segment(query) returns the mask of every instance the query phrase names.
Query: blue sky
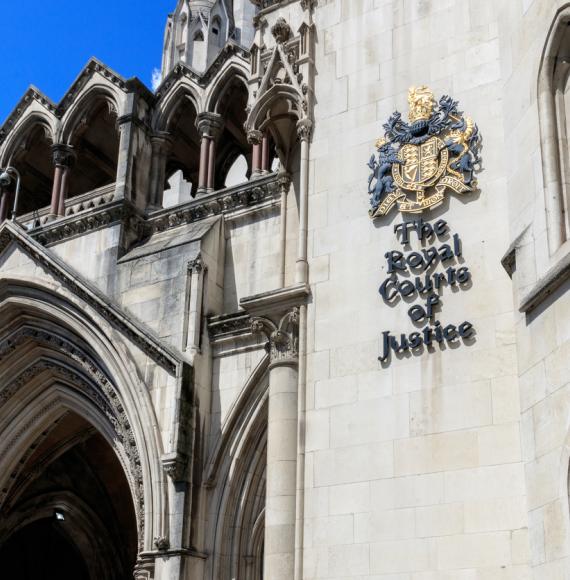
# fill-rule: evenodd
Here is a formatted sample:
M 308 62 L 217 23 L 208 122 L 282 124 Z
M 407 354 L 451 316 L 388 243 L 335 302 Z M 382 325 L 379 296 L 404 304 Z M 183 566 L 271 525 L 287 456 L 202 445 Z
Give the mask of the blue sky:
M 163 33 L 167 14 L 175 8 L 176 0 L 57 0 L 50 2 L 43 0 L 0 0 L 2 31 L 0 35 L 0 63 L 2 67 L 0 74 L 0 125 L 4 122 L 30 84 L 34 85 L 57 103 L 65 93 L 90 57 L 94 56 L 126 78 L 137 76 L 150 88 L 153 68 L 160 68 Z

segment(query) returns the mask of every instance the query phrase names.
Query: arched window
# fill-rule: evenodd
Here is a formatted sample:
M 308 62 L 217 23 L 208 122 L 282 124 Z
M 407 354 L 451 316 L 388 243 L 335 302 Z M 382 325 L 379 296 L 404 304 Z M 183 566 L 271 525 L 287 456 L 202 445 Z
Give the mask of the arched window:
M 19 172 L 21 176 L 21 187 L 17 214 L 21 215 L 37 211 L 50 205 L 54 169 L 52 161 L 51 138 L 44 125 L 39 122 L 31 125 L 22 137 L 12 157 L 11 163 Z M 13 192 L 10 188 L 10 207 L 13 202 Z
M 101 97 L 88 104 L 80 121 L 75 127 L 71 135 L 70 142 L 76 154 L 76 162 L 70 174 L 68 198 L 92 191 L 101 187 L 114 183 L 116 179 L 120 137 L 117 122 L 117 113 L 114 106 L 105 98 Z

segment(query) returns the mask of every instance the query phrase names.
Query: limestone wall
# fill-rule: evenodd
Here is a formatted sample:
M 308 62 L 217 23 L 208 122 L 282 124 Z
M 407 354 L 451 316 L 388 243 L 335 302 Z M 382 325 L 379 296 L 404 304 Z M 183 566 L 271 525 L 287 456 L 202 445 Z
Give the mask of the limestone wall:
M 570 408 L 567 365 L 569 348 L 568 317 L 570 304 L 567 292 L 567 284 L 563 284 L 556 292 L 527 314 L 516 312 L 516 329 L 521 409 L 521 434 L 529 515 L 530 561 L 537 579 L 555 579 L 567 577 L 570 543 L 568 496 L 568 419 Z M 520 3 L 505 3 L 500 12 L 501 48 L 505 86 L 503 112 L 505 133 L 509 151 L 509 161 L 505 169 L 508 191 L 511 240 L 516 240 L 516 269 L 513 275 L 513 294 L 517 310 L 536 285 L 552 268 L 556 268 L 568 253 L 568 241 L 555 251 L 549 248 L 549 234 L 547 226 L 545 185 L 551 178 L 543 173 L 543 161 L 548 153 L 541 145 L 541 125 L 546 130 L 547 123 L 538 108 L 539 72 L 548 34 L 558 10 L 569 6 L 567 2 L 534 0 Z
M 516 342 L 511 281 L 499 262 L 511 240 L 506 172 L 512 157 L 503 123 L 505 59 L 500 39 L 499 3 L 485 0 L 429 2 L 331 0 L 321 3 L 316 12 L 317 41 L 316 129 L 311 150 L 313 174 L 310 201 L 310 265 L 313 302 L 309 308 L 309 335 L 305 549 L 304 578 L 361 578 L 415 580 L 451 578 L 530 579 L 525 473 L 521 442 Z M 411 304 L 386 305 L 377 290 L 387 276 L 385 252 L 402 249 L 392 229 L 404 219 L 397 211 L 371 222 L 368 216 L 367 163 L 385 121 L 396 108 L 406 116 L 408 87 L 429 84 L 437 98 L 449 93 L 477 123 L 483 138 L 483 170 L 479 175 L 480 192 L 461 197 L 450 192 L 444 204 L 422 217 L 432 223 L 443 218 L 462 241 L 462 258 L 451 263 L 470 269 L 473 283 L 457 291 L 444 287 L 437 319 L 443 324 L 471 321 L 476 331 L 474 340 L 456 342 L 454 348 L 435 348 L 416 356 L 393 357 L 389 365 L 378 362 L 383 331 L 411 333 L 415 328 L 406 313 Z M 410 249 L 422 248 L 414 237 Z

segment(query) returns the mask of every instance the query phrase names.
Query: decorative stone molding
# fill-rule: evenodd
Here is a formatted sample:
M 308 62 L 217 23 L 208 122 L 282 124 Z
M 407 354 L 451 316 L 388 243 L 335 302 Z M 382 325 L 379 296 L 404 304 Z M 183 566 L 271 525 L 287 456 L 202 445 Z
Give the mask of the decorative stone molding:
M 142 475 L 141 460 L 132 428 L 123 405 L 116 389 L 104 372 L 89 355 L 82 350 L 80 346 L 54 333 L 28 326 L 24 326 L 0 342 L 0 361 L 17 351 L 18 347 L 29 341 L 44 345 L 58 352 L 63 353 L 76 363 L 81 369 L 84 376 L 70 366 L 65 366 L 52 359 L 42 359 L 24 370 L 0 391 L 0 407 L 13 397 L 35 377 L 46 371 L 50 371 L 61 380 L 86 395 L 108 420 L 115 432 L 118 444 L 116 448 L 119 456 L 125 455 L 128 477 L 137 505 L 137 517 L 140 541 L 144 536 L 144 489 Z M 0 452 L 0 461 L 8 449 L 16 445 L 18 440 L 28 429 L 30 425 L 24 425 L 3 448 Z M 52 407 L 47 406 L 35 420 L 39 421 Z
M 254 183 L 248 182 L 235 187 L 204 195 L 188 203 L 172 209 L 160 210 L 149 215 L 147 223 L 150 225 L 152 233 L 163 231 L 210 217 L 248 208 L 255 208 L 265 203 L 279 203 L 279 186 L 276 175 L 272 174 L 270 176 L 257 179 Z
M 134 573 L 134 580 L 154 580 L 155 561 L 154 556 L 143 554 L 145 555 L 140 555 L 135 566 Z
M 266 345 L 266 349 L 270 357 L 270 366 L 289 364 L 297 364 L 298 360 L 298 338 L 299 316 L 299 308 L 295 307 L 285 314 L 280 320 L 278 324 L 266 318 L 254 318 L 251 325 L 252 333 L 256 334 L 260 333 L 265 335 L 269 341 Z

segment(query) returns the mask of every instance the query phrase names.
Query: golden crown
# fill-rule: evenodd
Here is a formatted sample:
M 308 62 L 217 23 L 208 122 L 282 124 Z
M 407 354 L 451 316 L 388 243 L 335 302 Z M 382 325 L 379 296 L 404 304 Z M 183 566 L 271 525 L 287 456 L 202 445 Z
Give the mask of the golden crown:
M 435 105 L 435 101 L 433 93 L 426 85 L 415 87 L 411 87 L 408 92 L 409 114 L 409 121 L 412 123 L 422 120 L 429 120 L 433 112 Z

